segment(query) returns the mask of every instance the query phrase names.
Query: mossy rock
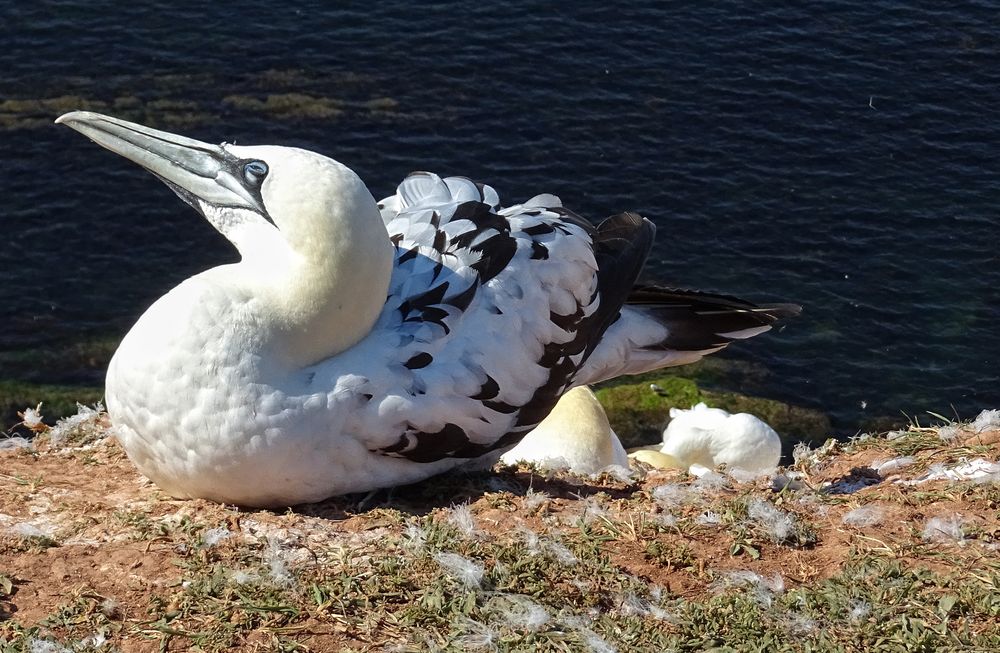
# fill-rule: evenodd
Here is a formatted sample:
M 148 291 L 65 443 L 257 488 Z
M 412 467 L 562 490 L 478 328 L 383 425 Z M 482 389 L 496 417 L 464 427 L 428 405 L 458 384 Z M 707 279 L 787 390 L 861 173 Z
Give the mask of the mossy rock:
M 28 349 L 5 351 L 0 352 L 0 366 L 4 371 L 5 381 L 17 379 L 38 385 L 54 383 L 67 386 L 76 385 L 96 386 L 103 382 L 104 376 L 111 358 L 120 343 L 121 336 L 117 334 L 93 336 L 70 342 L 52 343 Z
M 33 408 L 42 403 L 41 411 L 46 424 L 54 424 L 58 419 L 76 414 L 78 410 L 77 404 L 93 405 L 102 400 L 104 393 L 104 387 L 39 384 L 9 381 L 0 381 L 0 432 L 6 433 L 21 421 L 17 414 L 27 408 Z
M 654 380 L 630 384 L 620 384 L 596 389 L 595 393 L 608 415 L 610 423 L 626 448 L 651 444 L 659 441 L 664 427 L 669 420 L 669 408 L 674 407 L 688 407 L 706 399 L 694 381 L 679 377 L 662 377 Z M 651 382 L 660 388 L 658 392 L 650 388 Z
M 717 356 L 710 356 L 694 363 L 673 367 L 669 367 L 637 375 L 622 376 L 597 384 L 597 388 L 607 388 L 625 385 L 637 385 L 662 384 L 663 379 L 675 377 L 694 382 L 701 389 L 738 389 L 741 393 L 753 395 L 757 392 L 761 392 L 767 387 L 770 372 L 766 366 L 756 362 L 728 359 Z
M 393 98 L 387 97 L 381 97 L 377 98 L 374 98 L 366 102 L 366 107 L 373 112 L 395 112 L 399 107 L 399 102 Z
M 821 412 L 769 399 L 749 396 L 737 393 L 702 389 L 694 380 L 677 376 L 662 376 L 644 375 L 639 382 L 626 383 L 621 378 L 594 391 L 608 414 L 609 420 L 625 447 L 629 448 L 652 444 L 661 441 L 663 431 L 669 421 L 670 408 L 688 408 L 700 402 L 735 413 L 744 412 L 754 414 L 772 426 L 782 438 L 786 455 L 797 442 L 822 443 L 829 435 L 831 428 L 829 418 Z
M 333 98 L 314 96 L 301 93 L 280 93 L 267 95 L 264 100 L 253 96 L 235 94 L 226 96 L 222 101 L 228 106 L 238 111 L 263 112 L 282 118 L 303 118 L 307 119 L 326 118 L 334 118 L 343 113 L 342 103 L 338 100 Z

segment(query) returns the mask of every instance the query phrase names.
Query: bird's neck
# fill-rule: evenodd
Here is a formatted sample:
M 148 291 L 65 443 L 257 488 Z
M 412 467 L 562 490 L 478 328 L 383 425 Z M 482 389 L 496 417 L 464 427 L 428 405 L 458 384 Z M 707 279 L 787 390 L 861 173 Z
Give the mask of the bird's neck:
M 309 366 L 348 349 L 368 335 L 384 306 L 393 266 L 394 251 L 383 225 L 380 220 L 315 245 L 312 253 L 288 256 L 285 261 L 243 261 L 255 270 L 252 274 L 260 302 L 258 318 L 262 323 L 265 341 L 258 344 L 289 370 Z

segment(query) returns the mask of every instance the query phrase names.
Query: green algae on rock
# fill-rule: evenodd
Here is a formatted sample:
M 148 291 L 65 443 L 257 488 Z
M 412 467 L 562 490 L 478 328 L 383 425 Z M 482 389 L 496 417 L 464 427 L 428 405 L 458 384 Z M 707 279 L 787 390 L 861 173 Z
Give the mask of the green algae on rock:
M 384 96 L 374 80 L 356 74 L 328 71 L 267 70 L 231 78 L 204 73 L 192 74 L 147 74 L 121 75 L 103 80 L 99 98 L 93 96 L 95 86 L 91 78 L 71 77 L 44 80 L 29 91 L 35 96 L 0 97 L 0 131 L 48 128 L 56 116 L 74 110 L 87 110 L 113 114 L 121 118 L 158 127 L 184 127 L 221 122 L 230 111 L 259 112 L 280 120 L 304 120 L 335 119 L 346 111 L 383 117 L 394 117 L 399 111 L 399 101 Z M 336 98 L 324 91 L 331 87 L 338 89 Z M 134 89 L 144 89 L 141 96 L 134 95 Z

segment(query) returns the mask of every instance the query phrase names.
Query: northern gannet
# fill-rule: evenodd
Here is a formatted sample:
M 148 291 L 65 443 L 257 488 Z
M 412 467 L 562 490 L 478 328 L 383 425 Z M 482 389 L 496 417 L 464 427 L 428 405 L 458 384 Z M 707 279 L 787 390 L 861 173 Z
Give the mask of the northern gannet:
M 757 474 L 771 472 L 779 465 L 781 451 L 781 442 L 777 433 L 767 424 L 752 414 L 746 413 L 731 414 L 721 409 L 708 407 L 705 403 L 698 403 L 689 410 L 674 408 L 670 410 L 671 421 L 663 433 L 663 445 L 660 451 L 680 462 L 684 468 L 698 467 L 711 469 L 721 464 Z
M 575 473 L 585 475 L 595 474 L 612 465 L 628 468 L 627 454 L 609 423 L 605 411 L 592 391 L 586 386 L 576 386 L 564 394 L 541 423 L 522 438 L 516 446 L 501 456 L 501 462 L 512 465 L 522 461 L 557 468 L 566 468 Z
M 492 462 L 538 424 L 569 388 L 617 376 L 691 362 L 732 342 L 768 330 L 777 319 L 798 313 L 792 305 L 758 306 L 729 297 L 634 285 L 653 241 L 654 225 L 633 213 L 618 214 L 595 227 L 546 194 L 503 209 L 495 189 L 465 179 L 420 172 L 409 175 L 392 195 L 378 204 L 355 172 L 320 154 L 292 147 L 213 145 L 95 113 L 78 111 L 56 120 L 149 170 L 198 211 L 239 250 L 241 261 L 193 275 L 154 303 L 126 335 L 110 363 L 106 383 L 107 407 L 121 444 L 138 469 L 169 494 L 251 506 L 282 506 L 417 481 L 464 463 Z

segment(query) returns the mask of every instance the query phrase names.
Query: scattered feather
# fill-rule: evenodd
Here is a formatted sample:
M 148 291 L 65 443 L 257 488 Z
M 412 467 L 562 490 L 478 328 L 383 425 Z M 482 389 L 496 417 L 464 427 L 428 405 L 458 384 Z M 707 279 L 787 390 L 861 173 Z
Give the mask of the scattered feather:
M 594 520 L 602 517 L 607 518 L 607 512 L 596 497 L 590 496 L 585 499 L 582 503 L 583 507 L 583 511 L 580 517 L 584 524 L 589 524 Z
M 501 594 L 491 602 L 489 606 L 498 612 L 501 621 L 510 628 L 530 632 L 539 632 L 550 620 L 550 615 L 546 609 L 526 596 L 515 594 Z
M 829 507 L 820 497 L 816 492 L 803 492 L 797 499 L 797 503 L 803 507 L 808 509 L 810 513 L 823 517 L 829 513 Z
M 470 538 L 477 535 L 477 530 L 474 517 L 471 511 L 469 504 L 462 504 L 457 506 L 453 506 L 448 515 L 447 520 L 453 526 L 466 538 Z
M 426 544 L 427 534 L 426 530 L 421 526 L 414 524 L 408 525 L 403 534 L 404 538 L 404 547 L 418 553 L 423 550 Z
M 49 428 L 44 424 L 41 409 L 42 404 L 40 401 L 35 408 L 27 408 L 17 414 L 22 420 L 21 424 L 33 432 L 41 432 Z
M 466 617 L 461 620 L 461 627 L 464 632 L 458 639 L 457 642 L 462 648 L 462 650 L 488 650 L 493 651 L 497 650 L 497 643 L 501 636 L 493 626 Z
M 33 447 L 32 441 L 19 436 L 10 437 L 0 438 L 0 451 L 22 449 L 29 449 Z
M 794 613 L 788 613 L 782 621 L 787 631 L 794 636 L 807 636 L 816 633 L 818 626 L 816 620 L 802 614 Z
M 68 648 L 50 640 L 31 638 L 29 642 L 28 652 L 33 653 L 72 653 L 72 649 Z
M 883 477 L 916 463 L 916 459 L 912 456 L 904 456 L 873 464 L 872 467 Z
M 244 570 L 235 570 L 230 575 L 230 579 L 233 584 L 247 584 L 259 582 L 259 577 L 257 574 Z
M 591 475 L 592 478 L 597 478 L 605 474 L 610 476 L 621 483 L 632 483 L 636 477 L 636 473 L 627 466 L 613 464 L 604 467 L 596 473 Z
M 617 653 L 617 649 L 592 630 L 585 628 L 580 628 L 580 632 L 588 649 L 594 653 Z
M 883 521 L 885 512 L 883 508 L 876 506 L 861 506 L 850 511 L 844 514 L 841 521 L 845 525 L 857 527 L 868 527 L 878 525 Z
M 856 599 L 851 602 L 848 614 L 848 620 L 853 623 L 857 623 L 865 620 L 871 612 L 871 605 L 863 600 Z
M 501 581 L 507 581 L 510 577 L 510 570 L 508 565 L 498 560 L 494 560 L 494 563 L 492 573 L 495 577 Z
M 707 470 L 701 474 L 692 484 L 691 488 L 703 493 L 713 493 L 725 488 L 728 484 L 726 476 L 712 470 Z
M 555 540 L 548 540 L 544 542 L 545 550 L 554 557 L 557 561 L 566 566 L 574 566 L 578 561 L 576 557 L 566 546 Z
M 485 570 L 482 565 L 472 560 L 458 554 L 452 553 L 441 552 L 434 554 L 435 561 L 449 574 L 458 580 L 464 585 L 468 587 L 478 587 L 482 580 Z
M 101 649 L 107 642 L 105 635 L 100 632 L 86 637 L 80 641 L 80 646 L 86 648 Z
M 264 556 L 264 561 L 268 566 L 270 579 L 275 585 L 286 587 L 294 585 L 295 581 L 289 567 L 290 557 L 276 538 L 269 538 L 268 542 L 269 546 Z
M 541 553 L 540 539 L 537 533 L 530 529 L 522 525 L 516 530 L 524 541 L 528 554 L 535 555 Z
M 792 515 L 777 508 L 768 501 L 754 498 L 750 503 L 748 511 L 749 517 L 754 521 L 759 524 L 775 543 L 785 542 L 794 532 L 795 521 Z
M 803 465 L 811 463 L 814 452 L 808 443 L 800 440 L 793 448 L 792 454 L 793 462 L 796 466 Z
M 576 616 L 570 616 L 560 619 L 564 624 L 573 630 L 580 634 L 588 649 L 594 653 L 617 653 L 617 649 L 588 627 L 590 623 L 582 617 Z
M 122 611 L 121 606 L 118 601 L 112 598 L 106 598 L 100 603 L 99 610 L 107 619 L 117 619 L 121 617 Z
M 107 430 L 100 424 L 104 409 L 102 403 L 98 403 L 93 407 L 77 404 L 78 411 L 75 415 L 59 420 L 48 432 L 52 444 L 57 445 L 66 440 L 74 444 L 100 439 L 108 435 Z
M 536 492 L 529 487 L 524 496 L 523 504 L 526 509 L 533 511 L 549 501 L 550 497 L 546 492 Z
M 27 522 L 22 522 L 14 525 L 11 529 L 12 533 L 24 539 L 37 538 L 51 538 L 56 530 L 53 526 L 46 524 L 41 527 L 35 523 Z
M 755 602 L 766 608 L 770 608 L 773 602 L 774 595 L 784 592 L 785 588 L 783 578 L 776 572 L 770 579 L 749 570 L 735 570 L 726 572 L 709 587 L 718 593 L 734 587 L 750 587 Z
M 960 463 L 950 467 L 937 463 L 933 464 L 924 475 L 910 481 L 905 481 L 906 484 L 917 484 L 936 480 L 988 482 L 994 480 L 1000 480 L 1000 462 L 991 462 L 981 458 L 970 460 L 962 459 Z
M 667 512 L 665 513 L 661 513 L 653 516 L 653 519 L 662 525 L 667 528 L 676 528 L 677 524 L 677 517 L 671 513 Z
M 979 433 L 990 430 L 1000 429 L 1000 410 L 983 410 L 969 426 L 976 432 Z
M 932 543 L 963 543 L 965 538 L 964 532 L 962 528 L 963 519 L 958 514 L 945 517 L 933 517 L 928 519 L 925 524 L 922 534 L 924 541 Z
M 654 500 L 662 506 L 669 508 L 674 508 L 682 506 L 690 502 L 692 497 L 690 489 L 684 485 L 672 483 L 668 483 L 657 487 L 653 489 L 652 494 Z
M 721 518 L 719 514 L 712 511 L 705 511 L 696 518 L 696 523 L 700 525 L 713 526 L 719 525 L 721 522 Z
M 672 615 L 667 611 L 651 602 L 644 599 L 633 593 L 628 593 L 619 600 L 619 612 L 625 616 L 629 616 L 650 617 L 657 620 L 664 621 L 672 621 Z M 653 601 L 658 600 L 656 596 Z
M 220 526 L 220 527 L 207 530 L 202 533 L 202 542 L 204 548 L 211 548 L 215 546 L 223 540 L 231 536 L 231 532 L 224 526 Z
M 958 425 L 948 425 L 938 428 L 937 435 L 942 441 L 949 442 L 953 440 L 963 432 L 963 429 Z

